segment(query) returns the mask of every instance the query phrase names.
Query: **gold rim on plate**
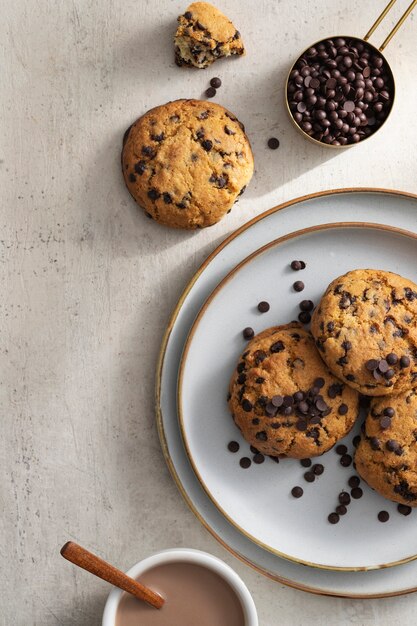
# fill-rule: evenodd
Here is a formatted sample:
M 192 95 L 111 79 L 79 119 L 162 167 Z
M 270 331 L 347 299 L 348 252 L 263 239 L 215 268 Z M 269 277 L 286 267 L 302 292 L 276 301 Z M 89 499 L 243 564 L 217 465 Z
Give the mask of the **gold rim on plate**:
M 354 572 L 375 570 L 397 566 L 417 559 L 417 553 L 392 562 L 368 566 L 335 566 L 307 561 L 285 553 L 266 544 L 240 526 L 224 509 L 212 494 L 201 475 L 196 462 L 192 454 L 186 432 L 182 407 L 182 394 L 184 370 L 190 346 L 198 326 L 209 306 L 217 295 L 225 286 L 241 269 L 266 252 L 287 242 L 296 239 L 315 233 L 338 229 L 365 229 L 374 230 L 401 235 L 417 241 L 417 234 L 407 230 L 387 225 L 367 222 L 340 222 L 312 226 L 289 233 L 269 242 L 256 250 L 246 257 L 229 271 L 227 275 L 222 279 L 210 294 L 201 307 L 192 325 L 186 340 L 183 352 L 180 360 L 177 390 L 177 406 L 180 429 L 186 452 L 195 474 L 199 482 L 212 502 L 231 525 L 247 538 L 260 547 L 279 557 L 295 563 L 319 569 L 342 572 Z
M 161 402 L 161 391 L 162 373 L 168 341 L 175 323 L 185 301 L 192 288 L 200 276 L 211 262 L 228 244 L 253 225 L 272 214 L 287 208 L 294 207 L 303 202 L 335 195 L 367 193 L 372 194 L 390 195 L 406 199 L 417 200 L 417 194 L 390 189 L 382 188 L 360 187 L 356 188 L 344 188 L 322 191 L 305 195 L 283 203 L 264 212 L 250 220 L 227 237 L 203 262 L 184 289 L 172 313 L 164 333 L 158 359 L 156 370 L 155 405 L 157 429 L 164 457 L 174 482 L 189 508 L 204 527 L 229 553 L 259 573 L 270 579 L 295 589 L 318 595 L 356 599 L 368 599 L 401 596 L 417 591 L 417 586 L 402 590 L 383 593 L 364 594 L 336 592 L 329 589 L 320 589 L 291 580 L 283 576 L 271 572 L 258 565 L 228 545 L 206 521 L 197 509 L 184 488 L 171 458 L 163 424 Z

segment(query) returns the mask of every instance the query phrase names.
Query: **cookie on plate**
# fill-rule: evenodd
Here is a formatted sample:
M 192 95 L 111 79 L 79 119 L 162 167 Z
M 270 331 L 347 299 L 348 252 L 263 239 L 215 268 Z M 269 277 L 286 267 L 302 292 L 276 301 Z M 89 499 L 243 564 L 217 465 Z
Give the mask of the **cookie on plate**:
M 122 167 L 126 184 L 132 196 L 148 215 L 158 222 L 172 227 L 190 229 L 201 228 L 215 224 L 229 211 L 252 177 L 254 166 L 252 151 L 243 126 L 233 114 L 218 104 L 195 100 L 177 100 L 155 108 L 147 112 L 132 125 L 125 134 L 122 155 Z
M 219 58 L 234 55 L 242 55 L 246 52 L 240 34 L 229 19 L 214 6 L 205 2 L 195 2 L 188 7 L 184 14 L 178 17 L 179 24 L 174 38 L 176 63 L 180 66 L 193 66 L 197 68 L 206 68 Z
M 334 377 L 322 361 L 316 349 L 313 337 L 298 322 L 271 328 L 255 336 L 248 344 L 239 361 L 230 383 L 229 409 L 244 438 L 261 452 L 271 456 L 303 458 L 321 455 L 333 446 L 350 431 L 358 415 L 359 393 Z
M 369 485 L 386 498 L 413 507 L 417 506 L 417 390 L 412 390 L 401 394 L 388 397 L 372 399 L 364 430 L 355 457 L 357 471 L 360 475 Z
M 328 287 L 313 315 L 311 330 L 322 358 L 334 374 L 365 395 L 379 396 L 402 392 L 417 385 L 417 285 L 399 275 L 381 270 L 357 269 L 335 279 Z

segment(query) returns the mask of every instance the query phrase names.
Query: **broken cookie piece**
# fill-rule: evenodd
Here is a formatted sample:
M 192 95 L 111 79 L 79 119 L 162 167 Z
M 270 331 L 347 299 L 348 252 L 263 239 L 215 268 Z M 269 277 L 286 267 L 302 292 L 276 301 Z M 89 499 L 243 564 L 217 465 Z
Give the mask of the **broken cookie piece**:
M 176 63 L 180 66 L 193 66 L 199 68 L 206 68 L 219 58 L 234 55 L 243 55 L 245 51 L 241 37 L 231 21 L 214 6 L 205 2 L 195 2 L 188 7 L 184 14 L 178 17 L 179 24 L 174 38 Z

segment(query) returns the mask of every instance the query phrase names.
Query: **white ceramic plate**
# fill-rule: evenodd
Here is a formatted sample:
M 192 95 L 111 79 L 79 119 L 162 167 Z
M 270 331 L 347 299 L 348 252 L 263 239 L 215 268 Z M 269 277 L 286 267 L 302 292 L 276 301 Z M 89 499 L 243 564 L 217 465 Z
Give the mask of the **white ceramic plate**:
M 308 565 L 333 569 L 371 569 L 391 566 L 417 556 L 417 520 L 410 515 L 407 519 L 395 513 L 395 506 L 364 485 L 364 498 L 352 502 L 339 524 L 331 525 L 327 520 L 328 514 L 335 510 L 339 492 L 349 489 L 347 481 L 355 470 L 340 465 L 338 456 L 333 449 L 320 457 L 327 471 L 312 485 L 303 480 L 304 470 L 298 460 L 284 460 L 278 465 L 270 460 L 243 472 L 238 462 L 239 456 L 251 456 L 248 446 L 231 419 L 226 400 L 228 382 L 245 344 L 241 330 L 250 325 L 257 333 L 269 326 L 286 323 L 297 318 L 299 300 L 306 298 L 318 303 L 328 284 L 338 276 L 352 269 L 375 268 L 396 272 L 417 282 L 417 268 L 413 262 L 417 255 L 417 236 L 391 227 L 360 224 L 353 226 L 333 224 L 314 227 L 285 236 L 257 251 L 237 266 L 216 288 L 202 308 L 190 332 L 180 369 L 178 406 L 182 433 L 193 468 L 210 498 L 234 526 L 254 542 L 280 556 Z M 292 259 L 302 259 L 308 264 L 304 272 L 296 273 L 288 266 Z M 227 449 L 227 443 L 234 439 L 241 444 L 239 455 L 232 455 Z M 391 515 L 390 524 L 381 524 L 376 517 L 380 510 L 388 510 Z M 291 496 L 291 487 L 302 484 L 305 495 L 299 500 Z M 260 314 L 256 304 L 265 299 L 272 305 L 268 313 Z M 306 286 L 302 294 L 294 292 L 292 283 L 302 278 Z M 352 434 L 343 441 L 353 456 Z
M 157 423 L 164 455 L 174 480 L 190 508 L 205 527 L 219 542 L 235 556 L 261 573 L 283 584 L 314 593 L 354 598 L 387 597 L 417 591 L 417 560 L 392 569 L 383 569 L 366 572 L 335 572 L 310 568 L 279 558 L 258 546 L 235 529 L 221 514 L 204 492 L 193 471 L 185 453 L 177 421 L 176 400 L 177 374 L 184 343 L 193 320 L 210 292 L 232 267 L 248 254 L 278 236 L 305 226 L 333 221 L 362 220 L 390 224 L 395 220 L 397 226 L 417 231 L 417 202 L 414 196 L 398 192 L 353 189 L 325 192 L 294 200 L 259 216 L 236 232 L 218 247 L 197 272 L 185 289 L 174 311 L 164 337 L 158 366 L 156 395 Z

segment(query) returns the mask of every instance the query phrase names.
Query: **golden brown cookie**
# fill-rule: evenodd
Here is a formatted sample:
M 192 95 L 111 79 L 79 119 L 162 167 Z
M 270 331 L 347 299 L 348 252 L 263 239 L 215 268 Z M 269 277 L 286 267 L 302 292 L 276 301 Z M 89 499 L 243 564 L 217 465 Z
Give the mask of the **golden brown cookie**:
M 361 477 L 375 490 L 388 499 L 411 506 L 417 506 L 417 390 L 412 390 L 398 395 L 381 398 L 374 398 L 371 403 L 369 413 L 365 423 L 365 428 L 355 455 L 356 468 Z
M 322 358 L 334 374 L 365 395 L 379 396 L 402 392 L 417 385 L 417 286 L 412 282 L 396 274 L 380 270 L 360 269 L 349 272 L 336 279 L 330 284 L 313 315 L 311 330 Z
M 233 114 L 218 104 L 195 100 L 178 100 L 152 109 L 136 121 L 125 133 L 122 155 L 122 167 L 126 184 L 135 201 L 156 221 L 172 227 L 190 229 L 201 228 L 215 224 L 229 211 L 252 177 L 254 166 L 252 151 L 243 126 Z
M 243 42 L 239 33 L 229 19 L 214 6 L 205 2 L 195 2 L 188 7 L 184 14 L 178 17 L 179 24 L 174 38 L 176 63 L 180 66 L 193 66 L 199 68 L 206 68 L 218 58 L 234 55 L 241 55 L 245 53 Z
M 287 325 L 270 328 L 256 336 L 250 341 L 237 366 L 230 383 L 229 407 L 235 422 L 248 442 L 264 454 L 283 457 L 306 458 L 323 454 L 350 431 L 358 414 L 359 394 L 333 376 L 320 358 L 310 333 L 296 322 Z

